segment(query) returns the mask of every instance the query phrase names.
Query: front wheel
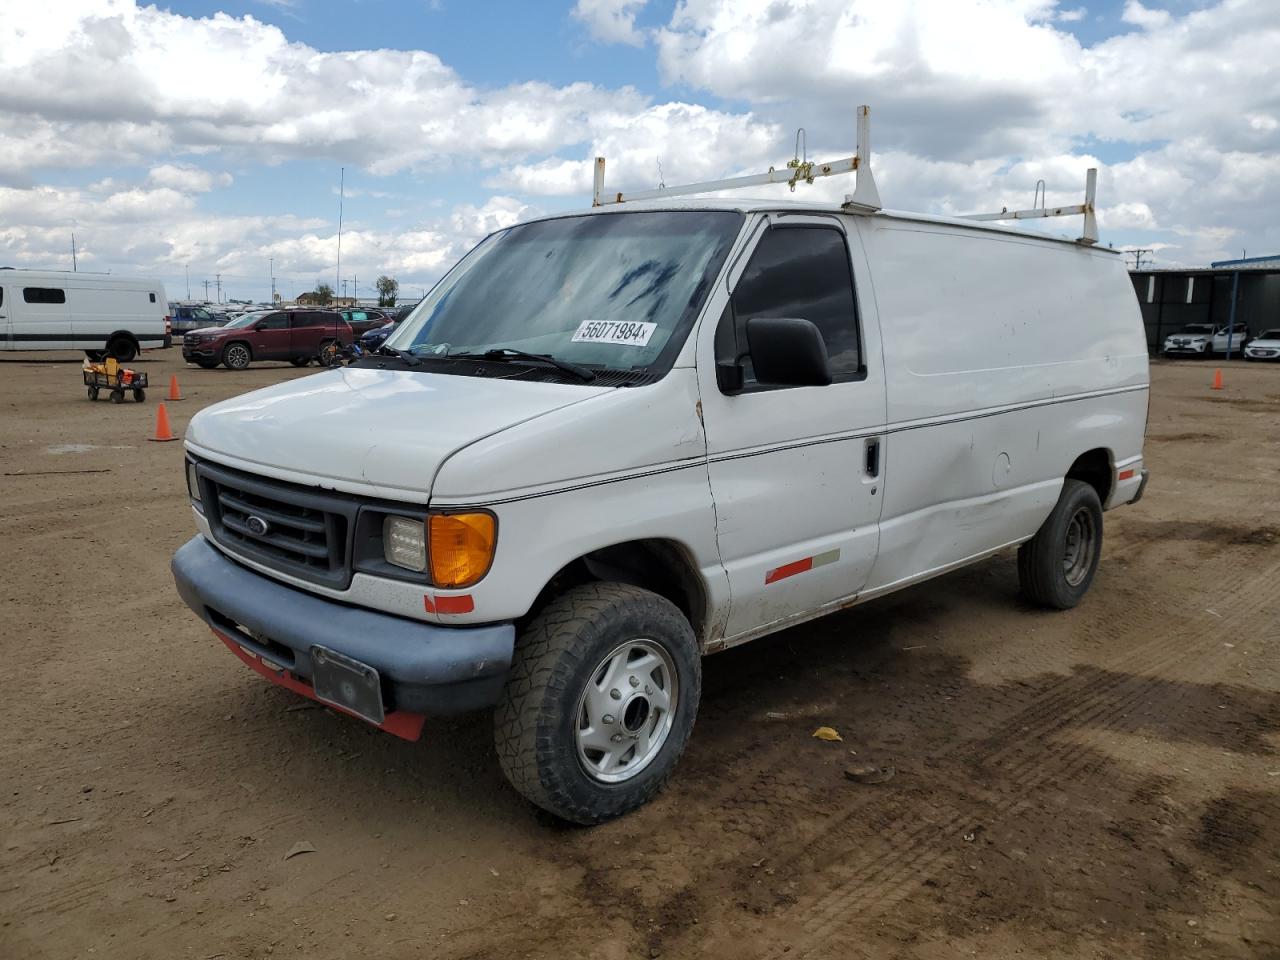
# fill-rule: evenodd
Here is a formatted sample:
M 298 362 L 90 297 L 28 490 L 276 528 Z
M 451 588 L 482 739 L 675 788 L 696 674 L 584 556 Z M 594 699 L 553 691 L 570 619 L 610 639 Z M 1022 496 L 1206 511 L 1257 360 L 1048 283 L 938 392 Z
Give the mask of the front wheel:
M 251 363 L 251 353 L 249 347 L 242 343 L 232 343 L 226 347 L 223 353 L 222 361 L 228 369 L 239 370 L 246 369 Z
M 701 661 L 691 624 L 671 602 L 647 590 L 619 583 L 592 583 L 573 588 L 549 603 L 521 634 L 501 701 L 495 712 L 495 743 L 500 765 L 509 782 L 529 801 L 567 821 L 591 825 L 615 818 L 642 806 L 662 788 L 674 769 L 691 732 L 700 697 Z
M 1022 590 L 1029 599 L 1041 605 L 1057 609 L 1068 609 L 1077 605 L 1088 590 L 1097 569 L 1103 543 L 1103 517 L 1100 500 L 1095 489 L 1083 481 L 1067 479 L 1053 510 L 1034 537 L 1020 546 L 1018 552 L 1018 573 Z

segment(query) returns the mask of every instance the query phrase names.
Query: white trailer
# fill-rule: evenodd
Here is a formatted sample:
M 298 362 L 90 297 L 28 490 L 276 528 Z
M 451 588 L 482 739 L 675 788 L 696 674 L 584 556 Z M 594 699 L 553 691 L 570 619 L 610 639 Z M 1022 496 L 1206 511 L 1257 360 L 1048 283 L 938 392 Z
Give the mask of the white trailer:
M 52 350 L 82 350 L 94 360 L 108 354 L 125 363 L 135 358 L 140 351 L 171 346 L 171 336 L 168 303 L 162 283 L 157 279 L 62 271 L 42 271 L 0 268 L 0 348 L 7 351 Z

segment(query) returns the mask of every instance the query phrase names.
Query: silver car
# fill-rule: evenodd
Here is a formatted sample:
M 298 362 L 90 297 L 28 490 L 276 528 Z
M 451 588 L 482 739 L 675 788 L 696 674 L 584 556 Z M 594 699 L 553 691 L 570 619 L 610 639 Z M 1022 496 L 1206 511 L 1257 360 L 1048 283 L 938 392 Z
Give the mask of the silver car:
M 1280 360 L 1280 329 L 1271 329 L 1264 332 L 1246 346 L 1244 354 L 1246 360 Z

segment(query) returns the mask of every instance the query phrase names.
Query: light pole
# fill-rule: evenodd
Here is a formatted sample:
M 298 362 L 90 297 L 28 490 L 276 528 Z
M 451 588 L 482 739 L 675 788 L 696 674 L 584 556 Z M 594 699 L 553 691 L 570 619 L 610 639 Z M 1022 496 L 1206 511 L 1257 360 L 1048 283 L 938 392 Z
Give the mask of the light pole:
M 187 300 L 191 299 L 190 283 L 189 274 L 189 264 L 185 264 L 184 267 L 186 278 L 186 282 Z
M 274 258 L 269 258 L 269 268 L 271 279 L 271 289 L 270 304 L 274 305 L 276 297 L 275 295 L 274 262 Z

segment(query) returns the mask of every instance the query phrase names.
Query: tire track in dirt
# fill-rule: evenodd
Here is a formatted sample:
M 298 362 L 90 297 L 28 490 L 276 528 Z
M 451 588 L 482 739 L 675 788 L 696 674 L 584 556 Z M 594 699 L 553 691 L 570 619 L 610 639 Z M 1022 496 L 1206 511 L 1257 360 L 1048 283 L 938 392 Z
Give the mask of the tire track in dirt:
M 1015 816 L 1034 803 L 1034 791 L 1047 781 L 1084 774 L 1094 752 L 1087 742 L 1051 738 L 1071 727 L 1111 728 L 1149 693 L 1151 676 L 1174 664 L 1193 666 L 1220 652 L 1206 642 L 1217 632 L 1246 624 L 1273 599 L 1262 587 L 1273 581 L 1280 566 L 1275 564 L 1222 596 L 1230 612 L 1214 624 L 1185 624 L 1168 637 L 1154 637 L 1113 663 L 1114 672 L 1102 681 L 1071 678 L 1041 703 L 1011 718 L 1005 734 L 966 743 L 952 756 L 989 767 L 1018 787 L 1018 793 L 991 798 L 985 823 Z M 824 877 L 810 878 L 823 892 L 802 898 L 785 913 L 801 917 L 799 939 L 760 955 L 767 958 L 810 956 L 845 927 L 860 924 L 894 906 L 960 854 L 958 842 L 974 822 L 974 811 L 951 804 L 932 805 L 936 813 L 926 817 L 916 801 L 890 814 L 894 825 L 854 849 L 852 859 L 837 858 Z M 829 832 L 814 841 L 829 846 L 833 838 Z M 1138 673 L 1118 675 L 1121 670 L 1132 667 Z

